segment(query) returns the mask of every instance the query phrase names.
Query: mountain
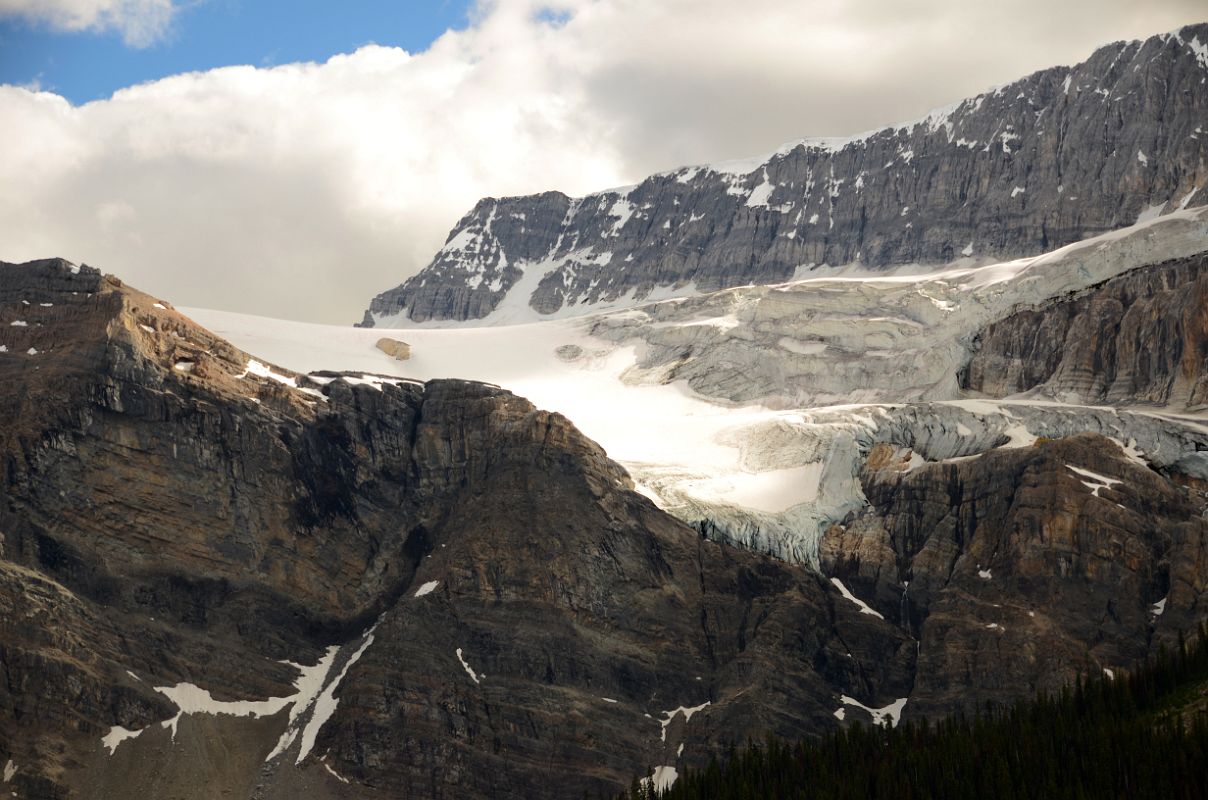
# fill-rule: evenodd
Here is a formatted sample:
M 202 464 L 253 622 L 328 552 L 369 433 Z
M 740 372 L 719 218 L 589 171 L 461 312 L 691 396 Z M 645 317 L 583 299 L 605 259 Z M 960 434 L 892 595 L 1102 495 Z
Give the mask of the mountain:
M 918 737 L 919 723 L 1068 687 L 1081 675 L 1119 675 L 1208 621 L 1208 207 L 1202 201 L 1208 25 L 1141 42 L 1108 46 L 1079 67 L 1052 69 L 911 124 L 842 142 L 801 142 L 764 160 L 679 171 L 577 202 L 556 194 L 483 203 L 454 233 L 434 264 L 376 306 L 363 329 L 330 327 L 173 306 L 92 268 L 54 259 L 0 266 L 0 791 L 31 798 L 550 798 L 615 795 L 641 779 L 661 790 L 753 740 L 900 741 L 845 729 L 871 721 Z
M 460 381 L 415 382 L 335 375 L 312 379 L 250 357 L 157 300 L 87 268 L 52 261 L 0 268 L 0 372 L 4 420 L 0 515 L 0 756 L 7 786 L 28 797 L 294 797 L 558 797 L 616 791 L 650 764 L 699 761 L 745 731 L 771 729 L 795 737 L 827 724 L 839 693 L 853 693 L 879 707 L 908 692 L 915 647 L 906 634 L 846 603 L 822 577 L 764 556 L 710 543 L 633 492 L 628 475 L 566 421 L 498 388 Z
M 976 456 L 1009 441 L 1023 442 L 1093 430 L 1139 449 L 1155 468 L 1198 472 L 1196 451 L 1207 448 L 1197 410 L 1176 393 L 1160 404 L 1139 393 L 1118 396 L 1106 407 L 1094 393 L 1017 394 L 974 381 L 974 366 L 989 358 L 991 332 L 1019 313 L 1094 292 L 1108 281 L 1147 281 L 1143 276 L 1165 274 L 1163 263 L 1193 264 L 1208 248 L 1208 207 L 1175 212 L 1038 256 L 994 265 L 957 268 L 915 276 L 821 276 L 780 285 L 743 287 L 535 324 L 368 330 L 291 323 L 197 309 L 188 313 L 244 347 L 299 371 L 312 371 L 335 365 L 425 379 L 466 376 L 506 387 L 568 417 L 628 470 L 639 490 L 673 515 L 715 539 L 816 566 L 822 533 L 869 504 L 857 475 L 871 448 L 882 442 L 911 448 L 926 460 Z M 1148 313 L 1169 309 L 1156 326 L 1166 351 L 1184 354 L 1151 366 L 1155 380 L 1171 381 L 1197 348 L 1194 336 L 1183 346 L 1184 316 L 1169 300 L 1193 289 L 1193 283 L 1158 283 L 1149 287 Z M 1052 324 L 1028 345 L 1048 353 L 1063 351 L 1067 329 Z M 396 362 L 373 348 L 383 334 L 412 344 L 410 360 Z M 1074 329 L 1091 354 L 1099 333 Z M 1014 369 L 1006 358 L 987 367 L 997 375 Z M 1150 351 L 1133 347 L 1126 359 L 1133 363 Z M 1080 370 L 1096 368 L 1090 355 Z
M 910 265 L 975 264 L 1034 255 L 1174 210 L 1208 203 L 1208 24 L 1197 24 L 1171 34 L 1105 46 L 1075 67 L 1055 67 L 931 113 L 919 120 L 846 139 L 805 139 L 763 158 L 682 169 L 649 177 L 638 185 L 573 199 L 555 191 L 526 197 L 482 200 L 459 222 L 431 263 L 403 284 L 374 298 L 361 324 L 383 326 L 446 320 L 524 321 L 742 285 L 779 283 L 831 267 L 855 265 L 878 272 Z
M 765 732 L 793 740 L 864 720 L 895 724 L 1062 686 L 1081 672 L 1122 669 L 1208 616 L 1208 522 L 1194 467 L 1206 436 L 1170 417 L 1117 422 L 1141 438 L 1122 446 L 1106 421 L 1098 434 L 1035 436 L 1025 431 L 1087 426 L 1084 419 L 985 400 L 852 409 L 874 422 L 849 455 L 866 503 L 821 536 L 817 569 L 708 539 L 637 493 L 629 474 L 568 420 L 490 384 L 349 372 L 297 373 L 242 351 L 165 303 L 88 268 L 53 260 L 0 267 L 0 406 L 6 425 L 0 439 L 0 754 L 6 786 L 22 797 L 107 798 L 146 794 L 176 797 L 564 797 L 616 793 L 650 770 L 661 786 Z M 1126 253 L 1156 229 L 1181 242 L 1199 211 L 1123 236 Z M 510 334 L 494 330 L 422 332 L 458 342 Z M 348 331 L 364 359 L 374 354 L 371 331 Z M 319 347 L 340 345 L 316 325 Z M 432 359 L 418 339 L 413 357 Z

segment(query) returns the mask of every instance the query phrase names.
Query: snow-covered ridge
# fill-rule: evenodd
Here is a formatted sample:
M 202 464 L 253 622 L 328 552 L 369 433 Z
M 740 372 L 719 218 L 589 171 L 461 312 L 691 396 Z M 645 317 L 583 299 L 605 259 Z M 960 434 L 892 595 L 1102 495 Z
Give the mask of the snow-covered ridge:
M 799 277 L 804 270 L 830 271 L 864 264 L 877 271 L 911 263 L 935 265 L 967 257 L 973 266 L 1035 253 L 1085 232 L 1107 231 L 1202 200 L 1203 177 L 1190 166 L 1208 143 L 1199 133 L 1205 88 L 1199 75 L 1208 26 L 1193 26 L 1172 35 L 1101 47 L 1079 65 L 1052 68 L 929 111 L 920 118 L 852 136 L 798 139 L 757 157 L 680 168 L 650 176 L 638 183 L 573 199 L 556 192 L 482 200 L 463 218 L 427 268 L 374 299 L 363 323 L 388 328 L 435 321 L 495 325 L 590 314 L 660 298 L 687 296 L 739 283 L 768 284 Z M 1117 140 L 1103 141 L 1101 120 L 1128 119 Z M 1161 92 L 1181 98 L 1157 118 L 1150 111 Z M 1043 156 L 1056 147 L 1071 154 L 1060 165 Z

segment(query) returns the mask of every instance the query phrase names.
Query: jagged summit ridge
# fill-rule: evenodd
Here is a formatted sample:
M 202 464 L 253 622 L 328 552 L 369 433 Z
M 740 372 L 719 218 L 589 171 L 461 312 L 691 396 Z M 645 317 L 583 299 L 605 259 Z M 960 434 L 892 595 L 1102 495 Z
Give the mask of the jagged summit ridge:
M 787 280 L 823 265 L 861 264 L 874 269 L 1031 255 L 1172 210 L 1203 205 L 1208 174 L 1208 55 L 1208 24 L 1197 24 L 1171 34 L 1107 45 L 1074 67 L 1055 67 L 932 112 L 916 121 L 845 139 L 807 139 L 782 147 L 771 156 L 659 173 L 633 186 L 572 199 L 558 192 L 481 201 L 459 222 L 428 268 L 373 300 L 362 325 L 392 325 L 443 320 L 525 321 L 675 294 Z

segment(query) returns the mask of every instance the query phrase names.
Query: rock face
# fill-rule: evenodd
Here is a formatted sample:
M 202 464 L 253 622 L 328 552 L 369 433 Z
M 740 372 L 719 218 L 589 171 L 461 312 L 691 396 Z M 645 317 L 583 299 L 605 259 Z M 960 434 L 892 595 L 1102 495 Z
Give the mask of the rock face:
M 628 476 L 568 422 L 500 389 L 466 382 L 316 381 L 258 362 L 159 302 L 88 269 L 56 261 L 0 268 L 0 411 L 5 417 L 0 465 L 0 764 L 15 764 L 12 787 L 36 797 L 116 797 L 159 792 L 173 796 L 338 797 L 561 797 L 617 791 L 652 765 L 700 764 L 733 742 L 769 729 L 794 737 L 832 725 L 841 693 L 880 707 L 909 694 L 915 645 L 898 629 L 861 614 L 814 573 L 707 541 L 632 491 Z
M 0 761 L 19 796 L 77 798 L 160 796 L 183 798 L 569 797 L 614 793 L 651 767 L 691 767 L 767 731 L 792 739 L 879 714 L 931 715 L 1058 685 L 1082 669 L 1124 666 L 1208 615 L 1204 483 L 1179 466 L 1204 440 L 1150 433 L 1139 444 L 1165 456 L 1160 474 L 1107 438 L 1088 434 L 1004 449 L 1019 421 L 1005 411 L 983 429 L 959 406 L 933 426 L 908 416 L 943 417 L 915 405 L 884 412 L 857 479 L 869 502 L 822 539 L 822 573 L 704 539 L 634 491 L 629 475 L 569 422 L 501 389 L 479 383 L 294 374 L 250 357 L 157 300 L 89 269 L 54 260 L 0 269 L 0 633 Z
M 1117 444 L 1091 433 L 942 463 L 913 464 L 908 451 L 884 443 L 873 449 L 860 476 L 871 507 L 823 537 L 823 568 L 920 641 L 918 669 L 912 703 L 921 714 L 969 702 L 971 695 L 1007 701 L 1040 688 L 1053 691 L 1073 679 L 1073 669 L 1096 673 L 1134 662 L 1156 638 L 1194 627 L 1208 612 L 1204 567 L 1208 537 L 1204 494 L 1186 490 L 1126 455 Z
M 687 291 L 781 282 L 817 266 L 859 263 L 878 270 L 898 265 L 1013 258 L 1038 253 L 1168 211 L 1208 203 L 1208 81 L 1208 23 L 1167 35 L 1105 46 L 1080 65 L 1049 69 L 933 113 L 919 121 L 846 140 L 804 140 L 763 159 L 684 169 L 653 176 L 634 187 L 573 199 L 554 191 L 527 197 L 482 200 L 457 225 L 430 265 L 400 286 L 373 299 L 362 325 L 480 319 L 504 308 L 536 316 L 623 299 L 639 300 L 664 287 Z
M 1028 392 L 1076 403 L 1117 405 L 1139 403 L 1196 410 L 1208 405 L 1208 254 L 1129 272 L 1075 294 L 1023 309 L 986 327 L 976 342 L 977 351 L 962 374 L 962 386 L 996 397 Z

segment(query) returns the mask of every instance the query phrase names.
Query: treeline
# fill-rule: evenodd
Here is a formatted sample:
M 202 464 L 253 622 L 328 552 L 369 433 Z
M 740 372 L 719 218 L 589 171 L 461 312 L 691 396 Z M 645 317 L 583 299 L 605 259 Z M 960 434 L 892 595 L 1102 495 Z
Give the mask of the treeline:
M 973 798 L 980 800 L 1089 800 L 1098 798 L 1185 800 L 1208 797 L 1208 715 L 1203 711 L 1208 677 L 1208 631 L 1202 626 L 1194 643 L 1180 642 L 1174 653 L 1163 648 L 1132 671 L 1113 679 L 1097 676 L 1081 679 L 1055 696 L 1041 695 L 1006 708 L 987 707 L 973 715 L 955 715 L 937 723 L 905 722 L 893 729 L 857 725 L 795 744 L 770 739 L 730 753 L 722 764 L 715 759 L 702 771 L 685 770 L 671 789 L 659 796 L 667 800 L 753 800 L 757 798 L 839 800 Z M 621 800 L 647 800 L 655 795 L 637 781 Z

